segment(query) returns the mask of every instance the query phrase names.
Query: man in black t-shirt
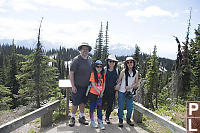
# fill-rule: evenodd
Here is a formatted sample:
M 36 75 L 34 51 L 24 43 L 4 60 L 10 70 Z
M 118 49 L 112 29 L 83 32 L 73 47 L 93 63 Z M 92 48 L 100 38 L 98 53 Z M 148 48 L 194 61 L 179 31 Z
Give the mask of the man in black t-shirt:
M 88 55 L 92 48 L 86 43 L 81 43 L 83 44 L 79 46 L 78 49 L 80 51 L 80 55 L 76 56 L 73 60 L 70 67 L 70 79 L 72 87 L 72 115 L 69 124 L 69 126 L 73 127 L 75 124 L 75 115 L 79 105 L 80 113 L 79 123 L 86 125 L 88 125 L 88 123 L 85 118 L 84 113 L 85 105 L 87 101 L 86 93 L 89 82 L 90 75 L 92 70 L 91 63 L 92 65 L 92 60 Z

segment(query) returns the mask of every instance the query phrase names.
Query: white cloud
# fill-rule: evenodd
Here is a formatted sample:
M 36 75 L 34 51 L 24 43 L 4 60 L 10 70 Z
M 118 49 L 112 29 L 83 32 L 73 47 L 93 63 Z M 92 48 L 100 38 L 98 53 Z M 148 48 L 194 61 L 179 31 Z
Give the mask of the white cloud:
M 34 21 L 29 21 L 19 20 L 11 18 L 0 18 L 0 38 L 5 39 L 10 39 L 14 38 L 19 40 L 28 39 L 34 38 L 37 34 L 36 29 L 37 31 L 38 22 Z
M 31 10 L 38 10 L 38 8 L 34 5 L 31 3 L 29 2 L 31 1 L 23 0 L 13 0 L 11 1 L 10 2 L 10 3 L 13 9 L 16 11 Z
M 0 0 L 0 13 L 4 13 L 8 11 L 9 10 L 5 9 L 6 4 L 6 0 Z
M 8 11 L 6 9 L 0 8 L 0 13 L 4 13 Z
M 131 3 L 129 2 L 120 2 L 122 3 L 118 2 L 113 2 L 106 0 L 90 0 L 94 3 L 100 5 L 104 5 L 118 7 L 122 7 L 131 5 Z
M 80 21 L 76 23 L 64 24 L 58 24 L 50 22 L 45 22 L 45 19 L 43 24 L 42 31 L 42 37 L 44 40 L 48 40 L 52 42 L 62 42 L 66 44 L 73 44 L 73 45 L 78 43 L 85 42 L 91 43 L 95 42 L 98 32 L 98 27 L 96 26 L 97 24 L 91 21 Z
M 4 6 L 6 4 L 6 0 L 1 0 L 0 3 L 0 7 Z
M 171 59 L 175 59 L 176 57 L 177 51 L 177 47 L 176 42 L 172 39 L 168 40 L 162 41 L 157 40 L 159 41 L 153 41 L 149 42 L 145 41 L 142 41 L 139 43 L 138 44 L 142 52 L 149 54 L 153 54 L 152 53 L 154 49 L 155 44 L 157 48 L 157 55 L 160 57 L 167 57 Z
M 86 2 L 83 0 L 34 0 L 35 2 L 41 5 L 50 6 L 59 7 L 75 10 L 84 10 L 97 9 L 97 8 L 90 5 Z
M 42 24 L 41 31 L 41 40 L 47 40 L 51 42 L 61 42 L 65 44 L 70 44 L 72 45 L 79 44 L 82 42 L 87 42 L 91 44 L 94 43 L 98 33 L 98 28 L 100 28 L 95 25 L 99 25 L 91 21 L 80 21 L 76 23 L 62 24 L 55 23 L 49 22 L 48 21 L 44 19 Z M 38 33 L 38 29 L 40 21 L 41 20 L 36 21 L 26 20 L 22 20 L 10 18 L 0 18 L 0 38 L 3 39 L 11 39 L 13 38 L 17 40 L 34 39 L 36 39 Z
M 148 7 L 143 10 L 132 10 L 128 11 L 125 15 L 132 18 L 134 21 L 142 21 L 142 19 L 140 19 L 145 17 L 147 18 L 154 17 L 158 17 L 156 16 L 160 17 L 162 16 L 175 17 L 179 15 L 176 13 L 175 14 L 170 12 L 166 10 L 164 10 L 157 6 L 150 6 Z
M 133 3 L 136 5 L 138 5 L 147 1 L 148 0 L 137 0 Z

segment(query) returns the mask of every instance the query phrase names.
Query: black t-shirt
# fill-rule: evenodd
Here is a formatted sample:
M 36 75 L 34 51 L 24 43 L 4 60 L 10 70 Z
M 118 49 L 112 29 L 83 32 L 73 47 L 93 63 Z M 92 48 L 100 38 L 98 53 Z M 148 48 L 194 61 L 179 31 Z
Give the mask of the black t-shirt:
M 80 56 L 82 55 L 79 55 L 75 57 L 72 62 L 70 67 L 70 71 L 73 71 L 74 73 L 74 82 L 75 86 L 86 87 L 88 86 L 89 82 L 90 75 L 92 70 L 91 63 L 92 65 L 92 61 L 90 57 L 89 58 L 89 55 L 87 59 L 84 59 Z
M 114 93 L 115 91 L 114 85 L 115 86 L 116 86 L 118 77 L 118 75 L 116 71 L 116 69 L 115 69 L 112 71 L 107 70 L 106 75 L 106 84 L 105 89 L 106 93 Z

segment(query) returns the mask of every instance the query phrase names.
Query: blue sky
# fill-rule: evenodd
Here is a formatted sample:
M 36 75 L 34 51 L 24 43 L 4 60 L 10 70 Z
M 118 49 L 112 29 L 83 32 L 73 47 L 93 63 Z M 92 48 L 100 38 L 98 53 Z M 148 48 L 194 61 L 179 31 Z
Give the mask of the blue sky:
M 114 45 L 118 43 L 134 47 L 137 43 L 142 52 L 151 53 L 155 44 L 157 46 L 158 56 L 176 59 L 177 44 L 172 36 L 174 35 L 178 37 L 180 41 L 184 41 L 186 35 L 189 16 L 189 10 L 192 6 L 191 33 L 190 38 L 194 38 L 194 31 L 200 23 L 200 1 L 198 0 L 0 0 L 0 39 L 12 39 L 19 40 L 34 39 L 36 38 L 40 20 L 44 16 L 41 39 L 53 42 L 59 42 L 67 47 L 72 47 L 77 46 L 82 42 L 87 42 L 91 45 L 94 46 L 100 27 L 100 23 L 103 22 L 103 27 L 105 31 L 106 20 L 109 22 L 109 29 L 110 45 Z

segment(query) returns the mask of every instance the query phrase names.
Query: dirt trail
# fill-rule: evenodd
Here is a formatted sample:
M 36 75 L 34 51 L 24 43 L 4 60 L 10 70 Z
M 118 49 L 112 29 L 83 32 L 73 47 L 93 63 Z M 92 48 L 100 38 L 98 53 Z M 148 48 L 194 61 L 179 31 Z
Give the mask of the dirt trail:
M 70 127 L 68 126 L 68 122 L 64 122 L 60 123 L 56 126 L 51 128 L 41 130 L 42 133 L 96 133 L 102 132 L 111 133 L 143 133 L 149 133 L 143 129 L 136 124 L 135 125 L 134 127 L 129 126 L 124 120 L 124 126 L 123 128 L 119 128 L 118 125 L 118 117 L 116 116 L 112 116 L 112 118 L 110 120 L 112 124 L 105 124 L 105 130 L 100 130 L 100 128 L 93 128 L 88 125 L 89 126 L 81 125 L 78 121 L 78 119 L 76 119 L 76 122 L 74 127 Z

